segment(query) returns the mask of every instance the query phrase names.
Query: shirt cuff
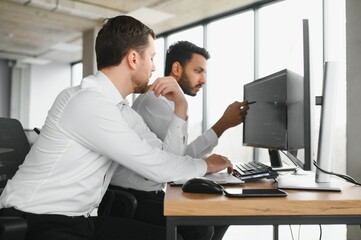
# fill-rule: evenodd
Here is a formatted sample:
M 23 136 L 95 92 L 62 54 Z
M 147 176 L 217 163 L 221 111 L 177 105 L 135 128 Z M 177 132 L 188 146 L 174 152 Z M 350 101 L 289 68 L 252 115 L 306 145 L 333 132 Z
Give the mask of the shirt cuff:
M 204 131 L 203 135 L 205 138 L 209 143 L 212 148 L 214 148 L 218 143 L 218 139 L 219 141 L 218 137 L 212 128 L 208 129 L 205 133 Z
M 205 160 L 203 159 L 194 159 L 195 161 L 199 161 L 199 164 L 197 164 L 197 171 L 198 169 L 201 174 L 200 176 L 204 176 L 207 172 L 207 164 Z

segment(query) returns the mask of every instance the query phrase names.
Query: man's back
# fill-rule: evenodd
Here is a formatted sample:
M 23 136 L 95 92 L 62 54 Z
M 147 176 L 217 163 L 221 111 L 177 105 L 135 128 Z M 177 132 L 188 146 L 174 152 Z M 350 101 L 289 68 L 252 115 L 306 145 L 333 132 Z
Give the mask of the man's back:
M 84 142 L 79 141 L 73 136 L 75 133 L 66 128 L 67 124 L 65 123 L 69 109 L 74 108 L 73 104 L 77 102 L 79 97 L 86 98 L 86 91 L 94 91 L 89 89 L 82 89 L 78 86 L 64 90 L 58 97 L 50 110 L 44 126 L 41 133 L 28 154 L 25 160 L 11 181 L 9 181 L 1 197 L 1 203 L 2 207 L 15 207 L 28 212 L 52 214 L 59 214 L 72 216 L 87 215 L 93 210 L 95 204 L 100 201 L 103 184 L 97 179 L 105 177 L 111 165 L 111 161 L 107 158 L 99 154 L 84 146 Z M 86 184 L 90 180 L 92 185 Z M 110 181 L 108 176 L 105 181 Z M 93 194 L 97 192 L 100 194 Z

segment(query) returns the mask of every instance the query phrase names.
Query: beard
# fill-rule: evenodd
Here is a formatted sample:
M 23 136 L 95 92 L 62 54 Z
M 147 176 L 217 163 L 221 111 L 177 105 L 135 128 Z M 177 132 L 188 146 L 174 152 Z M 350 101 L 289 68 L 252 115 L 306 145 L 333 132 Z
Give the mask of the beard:
M 193 92 L 192 90 L 196 87 L 197 87 L 201 88 L 202 86 L 203 85 L 199 84 L 194 87 L 193 88 L 189 80 L 189 79 L 186 74 L 186 73 L 183 72 L 178 81 L 178 83 L 184 93 L 185 94 L 191 96 L 196 96 L 197 94 L 197 92 Z
M 148 87 L 149 80 L 150 76 L 148 77 L 143 76 L 140 74 L 136 74 L 132 79 L 133 89 L 133 93 L 140 93 L 138 94 L 145 93 L 147 91 Z
M 146 93 L 148 89 L 148 85 L 147 83 L 149 82 L 146 83 L 142 85 L 140 85 L 134 86 L 134 90 L 133 93 L 140 93 L 138 94 Z

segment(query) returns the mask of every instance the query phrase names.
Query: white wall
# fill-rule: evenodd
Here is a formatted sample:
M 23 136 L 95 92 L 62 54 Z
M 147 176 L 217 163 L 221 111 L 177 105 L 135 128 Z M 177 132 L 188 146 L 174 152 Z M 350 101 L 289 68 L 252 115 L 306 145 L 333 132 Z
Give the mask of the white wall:
M 361 181 L 361 150 L 360 146 L 361 140 L 361 132 L 360 123 L 361 109 L 360 105 L 361 99 L 361 60 L 360 62 L 361 54 L 361 30 L 360 25 L 361 21 L 361 17 L 360 13 L 361 9 L 361 1 L 357 0 L 347 0 L 346 5 L 347 19 L 346 23 L 347 45 L 347 99 L 347 169 L 348 173 L 360 181 Z
M 347 66 L 347 127 L 346 131 L 347 137 L 347 173 L 359 181 L 361 181 L 361 150 L 360 146 L 361 140 L 361 130 L 360 123 L 361 109 L 360 105 L 361 99 L 361 80 L 360 82 L 361 74 L 361 30 L 360 25 L 361 21 L 361 17 L 360 13 L 361 9 L 361 0 L 346 0 L 346 32 Z M 348 226 L 347 239 L 350 240 L 357 240 L 361 239 L 360 225 Z
M 70 86 L 71 84 L 71 67 L 69 64 L 55 63 L 44 65 L 32 65 L 30 72 L 30 87 L 29 91 L 31 92 L 29 102 L 29 121 L 28 126 L 24 126 L 25 128 L 32 129 L 35 127 L 41 128 L 45 121 L 48 111 L 52 105 L 56 97 L 60 92 L 62 90 Z

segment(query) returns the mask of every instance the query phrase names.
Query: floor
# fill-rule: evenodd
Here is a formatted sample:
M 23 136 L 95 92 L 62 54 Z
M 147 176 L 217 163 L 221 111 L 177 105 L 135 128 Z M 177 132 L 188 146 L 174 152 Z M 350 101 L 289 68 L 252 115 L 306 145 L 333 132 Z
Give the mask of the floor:
M 290 226 L 279 226 L 279 240 L 320 240 L 318 239 L 327 240 L 346 240 L 346 225 L 321 225 L 322 231 L 322 235 L 320 239 L 320 229 L 319 225 L 294 225 Z M 273 240 L 273 226 L 231 226 L 222 240 Z

